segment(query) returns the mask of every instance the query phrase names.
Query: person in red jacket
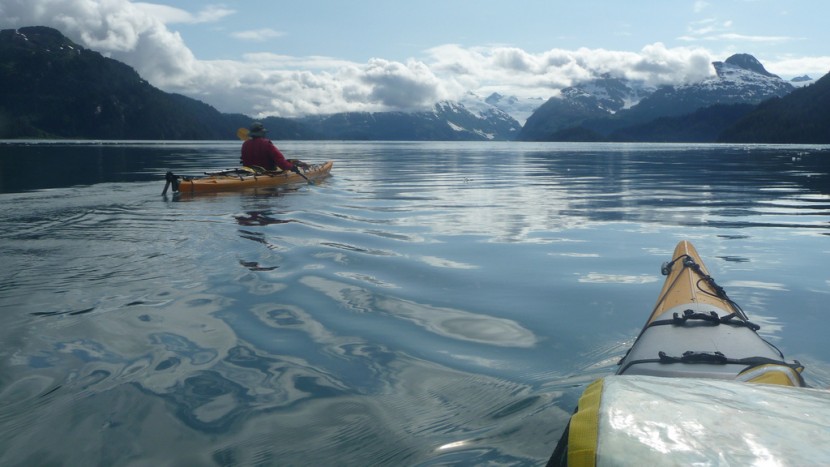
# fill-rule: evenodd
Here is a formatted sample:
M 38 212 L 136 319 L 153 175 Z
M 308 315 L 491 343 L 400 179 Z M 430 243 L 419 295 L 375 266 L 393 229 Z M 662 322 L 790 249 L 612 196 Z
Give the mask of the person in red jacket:
M 249 129 L 249 133 L 250 139 L 246 140 L 242 145 L 241 152 L 241 164 L 248 167 L 260 167 L 267 170 L 272 171 L 278 167 L 283 170 L 290 170 L 298 173 L 298 169 L 290 162 L 289 162 L 279 150 L 269 139 L 265 138 L 267 131 L 260 122 L 254 122 Z

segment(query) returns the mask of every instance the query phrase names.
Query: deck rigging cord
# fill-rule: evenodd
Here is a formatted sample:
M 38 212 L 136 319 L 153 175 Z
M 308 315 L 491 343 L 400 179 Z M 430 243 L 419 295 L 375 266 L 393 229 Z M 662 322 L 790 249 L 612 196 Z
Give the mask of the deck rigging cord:
M 697 288 L 700 292 L 726 301 L 734 311 L 738 318 L 748 322 L 748 317 L 738 303 L 733 300 L 726 294 L 725 289 L 721 286 L 709 275 L 704 272 L 699 264 L 697 264 L 693 258 L 687 254 L 683 254 L 669 262 L 665 263 L 661 266 L 661 274 L 668 276 L 674 266 L 678 261 L 682 260 L 682 265 L 692 270 L 697 274 L 699 278 L 696 284 Z M 714 293 L 707 290 L 700 285 L 704 281 Z
M 668 324 L 681 325 L 690 319 L 709 321 L 716 325 L 721 324 L 739 325 L 732 320 L 736 317 L 741 320 L 739 324 L 749 328 L 755 332 L 760 331 L 760 326 L 750 321 L 740 305 L 729 297 L 723 288 L 710 275 L 706 274 L 698 263 L 689 254 L 683 254 L 672 260 L 661 265 L 661 274 L 668 276 L 677 262 L 682 260 L 682 267 L 692 269 L 699 277 L 696 283 L 696 287 L 701 293 L 721 299 L 728 303 L 734 312 L 729 315 L 718 317 L 716 312 L 711 312 L 710 316 L 703 313 L 696 313 L 692 310 L 685 310 L 682 316 L 675 312 L 671 319 L 650 322 L 642 329 L 640 336 L 651 326 Z M 761 339 L 774 349 L 783 358 L 783 354 L 778 347 L 766 339 Z M 666 296 L 662 296 L 653 310 L 657 310 Z M 701 285 L 703 281 L 715 292 L 704 289 Z M 675 281 L 681 277 L 678 273 Z

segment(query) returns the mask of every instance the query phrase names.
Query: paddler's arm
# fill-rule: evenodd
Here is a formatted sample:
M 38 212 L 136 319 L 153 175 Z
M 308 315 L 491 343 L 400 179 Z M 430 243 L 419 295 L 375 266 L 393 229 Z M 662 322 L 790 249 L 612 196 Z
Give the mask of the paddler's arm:
M 272 158 L 275 164 L 280 168 L 287 171 L 297 171 L 294 165 L 290 163 L 276 146 L 272 142 L 270 146 Z

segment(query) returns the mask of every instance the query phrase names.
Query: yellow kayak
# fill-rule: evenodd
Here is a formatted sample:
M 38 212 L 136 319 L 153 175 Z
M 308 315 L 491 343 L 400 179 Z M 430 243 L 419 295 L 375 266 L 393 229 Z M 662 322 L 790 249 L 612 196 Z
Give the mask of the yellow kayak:
M 801 375 L 803 367 L 798 361 L 786 361 L 780 350 L 757 334 L 759 328 L 712 278 L 693 245 L 686 240 L 676 246 L 671 260 L 663 264 L 662 271 L 667 277 L 655 305 L 635 342 L 620 362 L 616 373 L 599 379 L 590 384 L 579 399 L 578 405 L 547 466 L 647 465 L 801 465 L 805 463 L 830 465 L 830 424 L 830 392 L 808 388 Z
M 256 170 L 246 167 L 193 177 L 173 175 L 170 171 L 166 176 L 166 184 L 162 194 L 166 194 L 168 187 L 172 187 L 173 192 L 190 193 L 229 191 L 279 186 L 300 183 L 309 183 L 328 176 L 333 166 L 333 162 L 329 161 L 319 164 L 311 164 L 297 173 L 290 171 L 280 171 L 268 172 Z
M 756 332 L 760 327 L 750 321 L 740 307 L 732 301 L 710 275 L 694 246 L 689 241 L 680 241 L 676 247 L 671 260 L 662 266 L 662 272 L 667 276 L 655 306 L 639 336 L 620 364 L 617 374 L 720 379 L 771 383 L 794 386 L 803 386 L 799 365 L 784 362 L 784 356 L 777 348 L 760 337 Z

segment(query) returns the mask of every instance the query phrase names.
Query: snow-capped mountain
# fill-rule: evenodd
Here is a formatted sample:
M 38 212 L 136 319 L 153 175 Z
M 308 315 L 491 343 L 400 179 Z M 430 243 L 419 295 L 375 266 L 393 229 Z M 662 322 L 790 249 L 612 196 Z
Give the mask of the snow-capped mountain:
M 716 75 L 699 82 L 674 86 L 665 86 L 652 90 L 625 79 L 604 76 L 586 83 L 564 89 L 561 95 L 550 99 L 529 118 L 520 135 L 522 140 L 540 140 L 557 139 L 556 132 L 579 127 L 605 137 L 615 130 L 628 126 L 645 123 L 661 117 L 673 117 L 688 114 L 700 109 L 718 104 L 757 104 L 767 99 L 787 95 L 795 89 L 793 85 L 777 76 L 768 72 L 758 60 L 747 54 L 736 54 L 721 62 L 712 62 Z
M 472 111 L 460 102 L 441 101 L 435 104 L 431 110 L 412 112 L 353 112 L 322 116 L 314 116 L 298 119 L 302 123 L 310 127 L 323 139 L 368 140 L 407 140 L 420 141 L 427 140 L 464 141 L 515 140 L 522 126 L 507 113 L 492 106 L 483 106 Z
M 436 104 L 433 111 L 439 118 L 443 118 L 450 127 L 462 134 L 467 133 L 475 134 L 487 140 L 514 140 L 521 128 L 519 122 L 508 113 L 495 106 L 490 105 L 471 108 L 460 102 L 443 101 Z
M 604 74 L 597 78 L 563 89 L 558 96 L 552 97 L 535 111 L 527 120 L 520 135 L 521 140 L 542 140 L 562 129 L 577 126 L 586 120 L 601 119 L 614 115 L 637 104 L 645 97 L 654 92 L 654 88 L 648 87 L 642 82 L 619 78 Z
M 561 90 L 562 98 L 583 101 L 587 104 L 592 104 L 610 114 L 614 114 L 621 110 L 627 109 L 638 103 L 645 97 L 654 92 L 655 88 L 646 86 L 643 82 L 617 78 L 605 73 L 598 78 Z
M 776 75 L 769 73 L 757 59 L 747 54 L 737 54 L 730 57 L 724 62 L 712 62 L 717 76 L 706 80 L 700 83 L 684 86 L 679 89 L 697 92 L 701 89 L 712 94 L 711 98 L 717 99 L 719 103 L 733 103 L 728 101 L 733 100 L 737 102 L 749 101 L 753 103 L 773 97 L 780 97 L 793 91 L 793 86 Z
M 542 98 L 521 98 L 514 96 L 505 96 L 495 92 L 483 98 L 474 92 L 469 92 L 458 101 L 472 112 L 480 114 L 486 114 L 496 109 L 505 113 L 523 125 L 531 114 L 545 102 Z
M 777 76 L 768 72 L 753 56 L 746 54 L 737 54 L 729 57 L 725 62 L 712 62 L 716 75 L 696 83 L 674 86 L 661 87 L 627 111 L 621 118 L 623 125 L 647 122 L 660 117 L 672 117 L 688 114 L 702 108 L 718 104 L 756 104 L 773 97 L 782 97 L 795 90 L 791 84 Z

